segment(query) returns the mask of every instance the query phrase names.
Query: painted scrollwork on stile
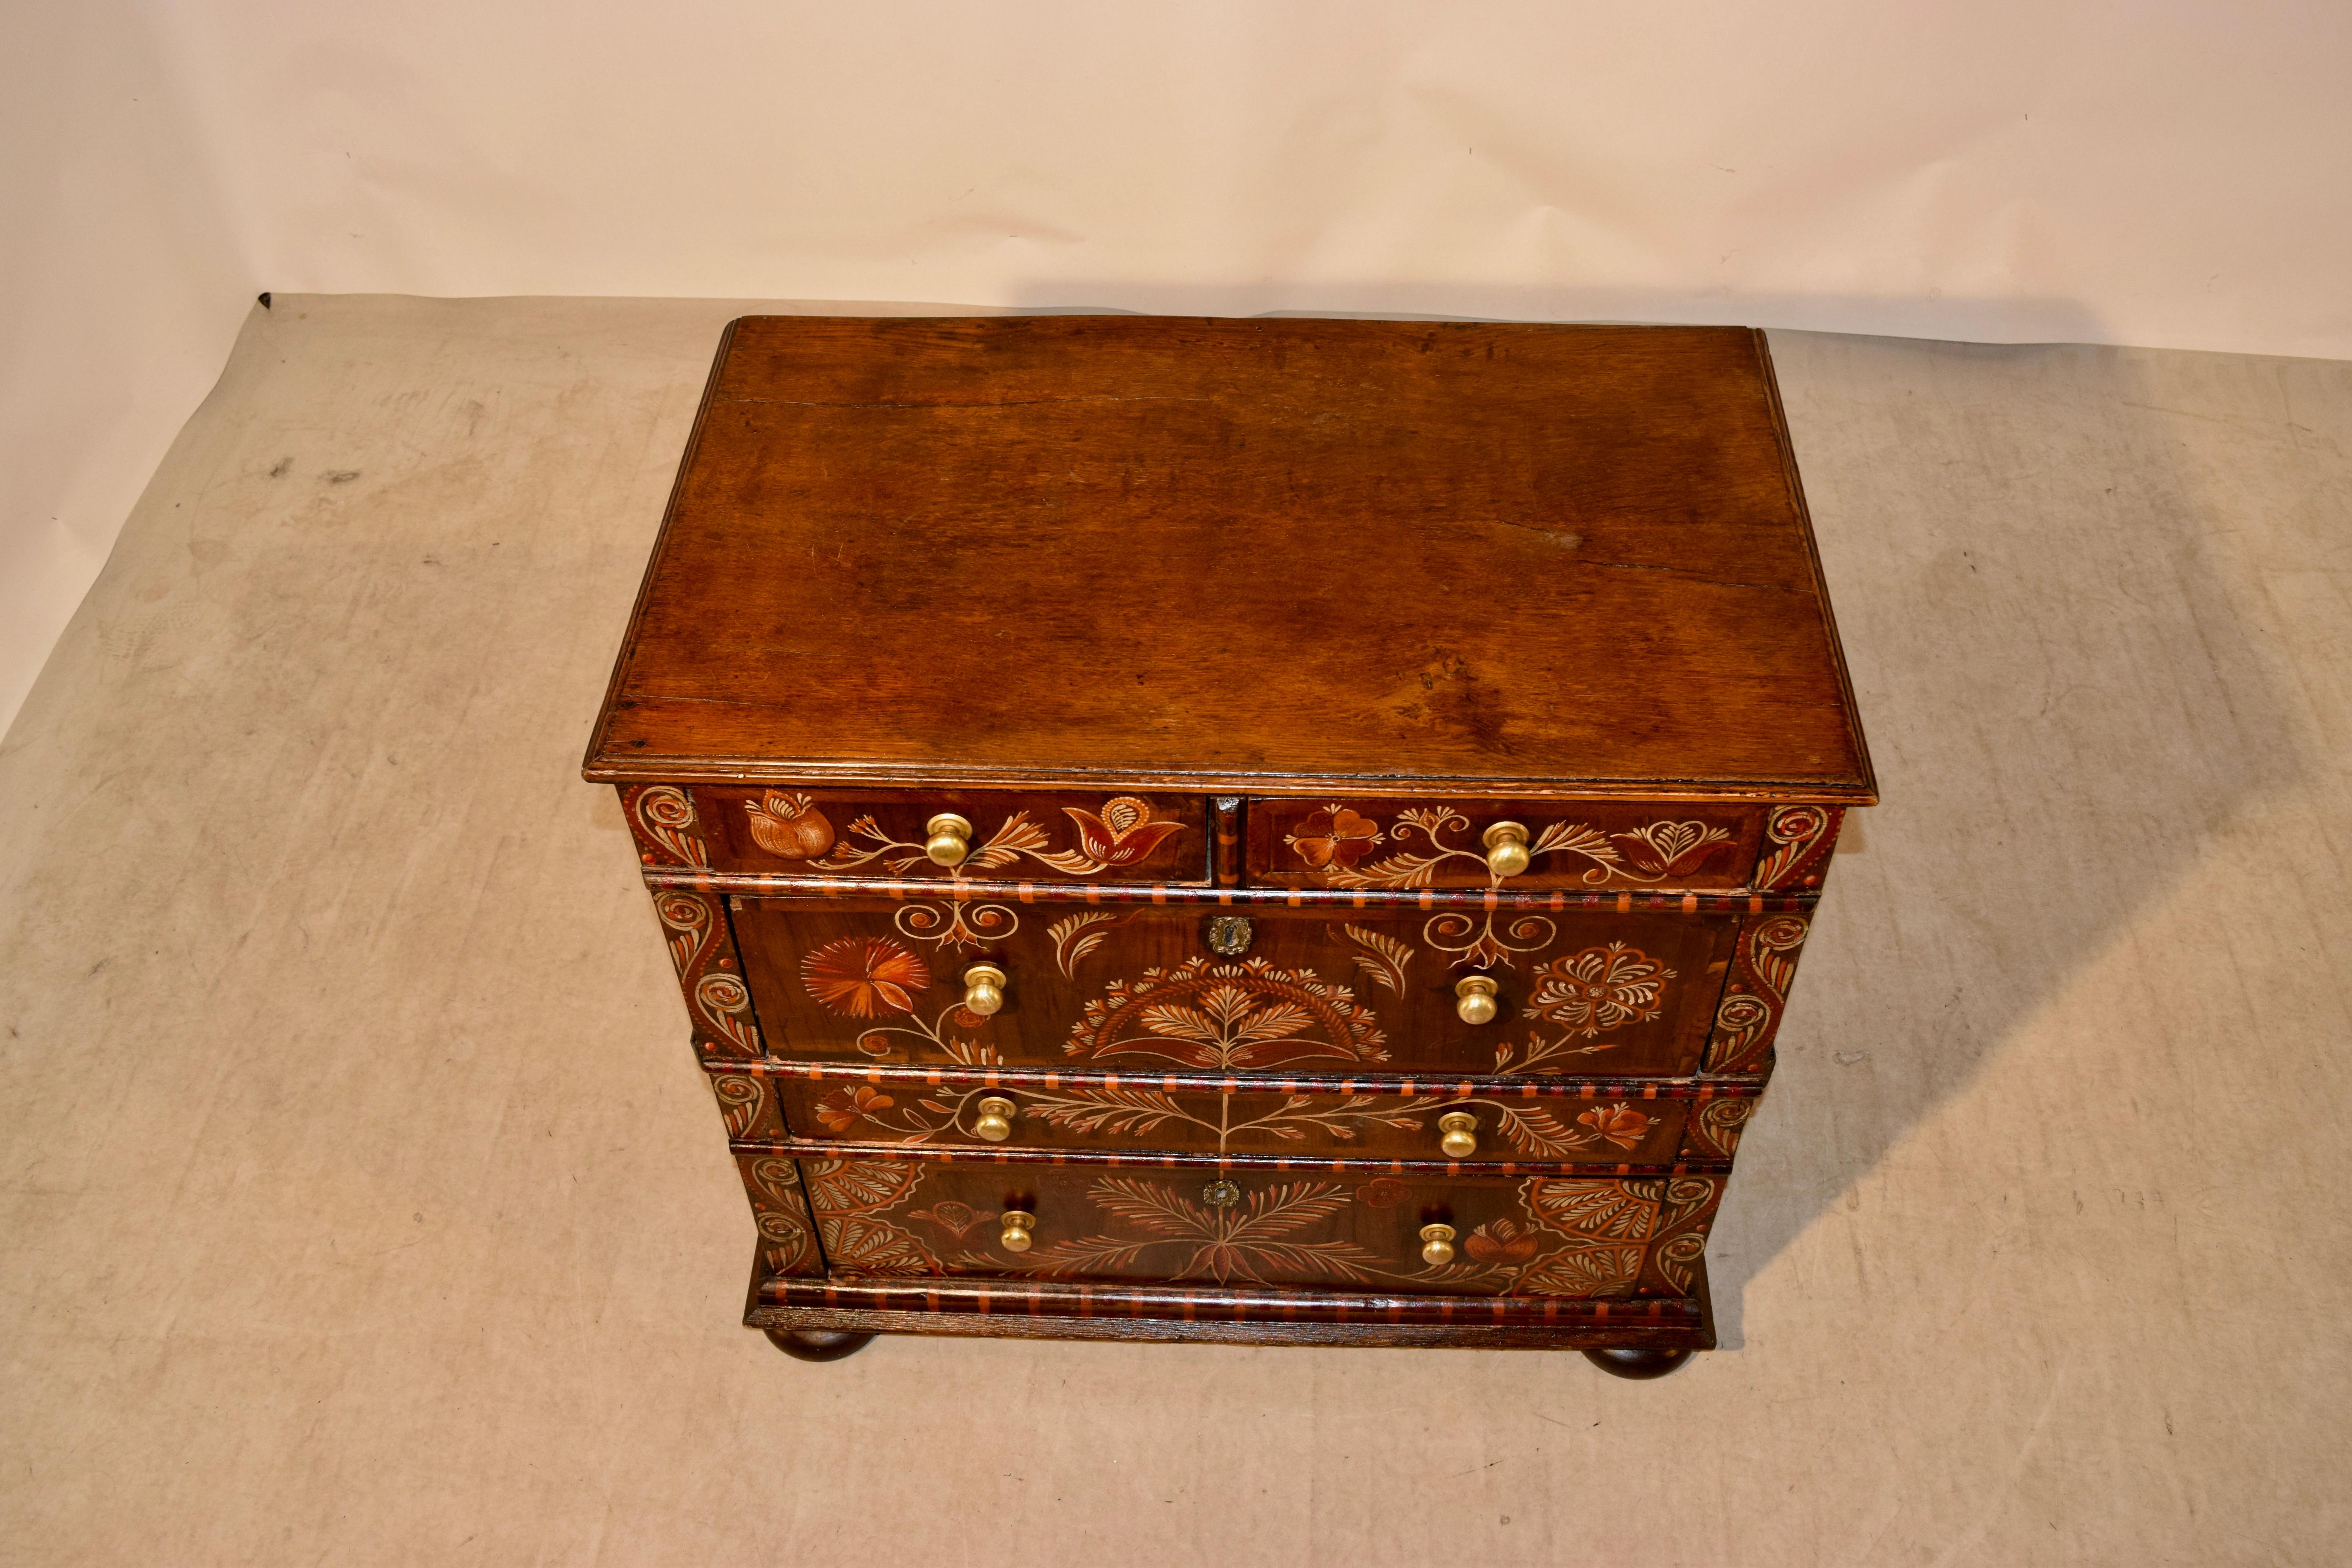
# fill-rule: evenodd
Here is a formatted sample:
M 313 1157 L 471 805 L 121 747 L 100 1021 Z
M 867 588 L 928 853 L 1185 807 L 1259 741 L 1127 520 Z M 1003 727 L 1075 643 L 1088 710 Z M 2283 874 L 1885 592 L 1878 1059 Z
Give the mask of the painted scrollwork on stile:
M 686 791 L 672 784 L 629 786 L 623 791 L 624 813 L 639 844 L 641 859 L 646 864 L 707 868 L 710 863 L 709 847 L 701 834 L 694 803 Z
M 1749 919 L 1738 938 L 1732 978 L 1717 1008 L 1715 1032 L 1706 1052 L 1705 1069 L 1712 1073 L 1760 1072 L 1767 1060 L 1809 924 L 1802 915 L 1784 914 Z
M 1752 885 L 1759 891 L 1820 885 L 1822 865 L 1832 852 L 1843 814 L 1842 808 L 1806 805 L 1776 808 L 1770 815 L 1765 833 L 1769 849 L 1758 865 Z
M 1414 806 L 1399 812 L 1386 824 L 1334 801 L 1300 820 L 1282 839 L 1313 880 L 1336 888 L 1391 890 L 1426 888 L 1446 868 L 1484 878 L 1490 887 L 1505 881 L 1472 841 L 1470 817 L 1448 805 Z M 1731 830 L 1702 821 L 1660 820 L 1615 834 L 1584 824 L 1557 820 L 1542 827 L 1526 846 L 1530 862 L 1556 855 L 1584 863 L 1579 880 L 1593 887 L 1622 883 L 1652 885 L 1697 875 L 1737 847 Z M 1390 851 L 1375 860 L 1365 858 L 1382 847 Z
M 698 1047 L 711 1055 L 754 1058 L 761 1054 L 761 1037 L 751 1015 L 749 990 L 734 969 L 730 940 L 714 900 L 700 893 L 662 889 L 653 898 L 688 1006 Z
M 1708 1231 L 1722 1188 L 1721 1181 L 1696 1177 L 1676 1177 L 1666 1183 L 1660 1220 L 1654 1233 L 1654 1256 L 1659 1275 L 1679 1294 L 1687 1294 L 1706 1244 Z
M 1012 813 L 956 867 L 943 868 L 930 860 L 923 842 L 898 838 L 870 813 L 851 821 L 845 839 L 824 858 L 810 862 L 814 869 L 844 872 L 880 861 L 898 876 L 942 875 L 959 880 L 1003 869 L 1026 858 L 1069 877 L 1089 877 L 1144 861 L 1170 837 L 1186 830 L 1187 824 L 1156 817 L 1152 804 L 1134 795 L 1107 800 L 1098 812 L 1064 806 L 1064 815 L 1071 819 L 1075 846 L 1057 849 L 1048 827 L 1032 820 L 1025 809 Z
M 958 899 L 940 903 L 909 903 L 899 908 L 894 916 L 894 925 L 904 936 L 939 945 L 942 950 L 957 950 L 1005 940 L 1018 931 L 1020 922 L 1017 912 L 1002 903 L 969 903 Z
M 1702 1154 L 1729 1159 L 1735 1155 L 1742 1132 L 1757 1104 L 1754 1099 L 1743 1097 L 1713 1100 L 1703 1102 L 1690 1122 L 1692 1152 Z
M 752 1078 L 721 1074 L 711 1079 L 713 1093 L 719 1102 L 727 1133 L 731 1140 L 746 1138 L 758 1121 L 763 1096 L 761 1085 Z
M 761 1239 L 761 1260 L 770 1275 L 810 1277 L 823 1272 L 809 1219 L 809 1206 L 795 1162 L 782 1156 L 746 1156 L 740 1161 Z

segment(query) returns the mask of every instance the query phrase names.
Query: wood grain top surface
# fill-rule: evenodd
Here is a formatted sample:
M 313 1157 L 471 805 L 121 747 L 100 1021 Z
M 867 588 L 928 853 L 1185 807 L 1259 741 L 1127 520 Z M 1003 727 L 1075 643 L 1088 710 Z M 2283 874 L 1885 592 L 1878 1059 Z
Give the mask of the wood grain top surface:
M 1751 795 L 1867 802 L 1874 794 L 1760 334 L 1745 329 L 1053 316 L 941 319 L 746 318 L 730 330 L 586 762 L 592 779 L 725 778 L 909 784 L 1167 784 L 1216 789 L 1484 787 L 1574 795 Z

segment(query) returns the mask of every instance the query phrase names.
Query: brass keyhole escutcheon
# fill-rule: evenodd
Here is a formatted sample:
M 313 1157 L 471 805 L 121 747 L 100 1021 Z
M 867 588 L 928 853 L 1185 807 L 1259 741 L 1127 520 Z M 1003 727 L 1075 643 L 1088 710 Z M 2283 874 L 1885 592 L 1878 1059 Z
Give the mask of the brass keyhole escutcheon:
M 1486 975 L 1469 975 L 1457 982 L 1455 988 L 1457 997 L 1456 1013 L 1464 1023 L 1476 1026 L 1490 1022 L 1498 1015 L 1497 983 Z
M 1518 875 L 1528 868 L 1531 858 L 1528 846 L 1528 830 L 1523 824 L 1507 821 L 1495 823 L 1484 831 L 1482 842 L 1486 850 L 1486 860 L 1491 873 L 1498 879 Z
M 1254 938 L 1253 925 L 1247 918 L 1234 916 L 1215 916 L 1207 921 L 1206 943 L 1213 952 L 1228 957 L 1239 956 L 1249 949 Z
M 1439 1117 L 1438 1125 L 1441 1131 L 1441 1149 L 1449 1157 L 1456 1160 L 1466 1159 L 1476 1152 L 1476 1121 L 1474 1115 L 1465 1111 L 1453 1111 Z
M 1213 1207 L 1228 1208 L 1234 1206 L 1241 1199 L 1242 1192 L 1238 1184 L 1227 1180 L 1219 1180 L 1209 1184 L 1202 1192 L 1203 1201 Z
M 969 856 L 973 827 L 968 819 L 953 813 L 941 813 L 931 817 L 926 825 L 927 839 L 924 851 L 929 859 L 943 868 L 951 868 L 962 863 Z
M 974 1123 L 974 1133 L 982 1140 L 993 1142 L 1003 1142 L 1012 1135 L 1013 1120 L 1016 1108 L 1013 1102 L 1002 1097 L 991 1096 L 980 1100 L 975 1108 L 978 1114 Z
M 966 991 L 962 1005 L 964 1009 L 977 1016 L 985 1017 L 997 1014 L 1004 1005 L 1007 976 L 1004 971 L 995 965 L 982 963 L 968 966 L 963 973 Z
M 1454 1241 L 1456 1235 L 1454 1227 L 1448 1224 L 1433 1223 L 1422 1227 L 1420 1234 L 1423 1244 L 1421 1255 L 1425 1264 L 1434 1267 L 1442 1267 L 1451 1262 L 1455 1255 Z
M 1026 1252 L 1033 1245 L 1033 1231 L 1035 1222 L 1034 1214 L 1017 1209 L 1008 1209 L 1000 1215 L 1001 1230 L 998 1243 L 1005 1250 L 1015 1253 Z

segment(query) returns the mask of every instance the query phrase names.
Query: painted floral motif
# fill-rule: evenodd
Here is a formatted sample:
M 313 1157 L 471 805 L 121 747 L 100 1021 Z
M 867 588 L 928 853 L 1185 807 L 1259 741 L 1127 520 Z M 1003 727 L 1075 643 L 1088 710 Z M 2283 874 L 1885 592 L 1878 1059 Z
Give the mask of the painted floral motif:
M 1692 876 L 1736 847 L 1732 834 L 1727 829 L 1696 821 L 1676 822 L 1660 821 L 1630 832 L 1610 835 L 1609 842 L 1621 853 L 1630 871 L 1649 881 Z
M 1283 840 L 1324 885 L 1355 889 L 1412 889 L 1430 886 L 1440 868 L 1454 861 L 1475 867 L 1492 887 L 1504 880 L 1487 868 L 1485 854 L 1469 840 L 1470 818 L 1450 806 L 1418 806 L 1401 811 L 1388 828 L 1336 801 L 1306 816 Z M 1531 862 L 1556 854 L 1587 861 L 1581 881 L 1595 886 L 1619 881 L 1650 884 L 1694 874 L 1737 846 L 1729 830 L 1703 823 L 1660 821 L 1629 831 L 1608 835 L 1588 825 L 1560 821 L 1545 826 L 1527 846 Z M 1370 850 L 1386 844 L 1393 852 L 1370 864 L 1360 864 Z
M 888 1013 L 910 1014 L 916 1009 L 912 994 L 927 989 L 931 983 L 928 967 L 912 952 L 887 939 L 849 937 L 832 942 L 805 954 L 801 964 L 803 983 L 812 996 L 835 1014 L 855 1017 L 875 1017 Z
M 1384 836 L 1376 823 L 1336 803 L 1304 818 L 1294 831 L 1286 835 L 1285 841 L 1307 866 L 1318 870 L 1336 870 L 1336 875 L 1346 875 L 1370 848 L 1383 841 Z
M 1628 1105 L 1618 1103 L 1588 1110 L 1577 1119 L 1579 1123 L 1592 1130 L 1599 1137 L 1629 1151 L 1636 1148 L 1657 1120 Z
M 748 823 L 754 842 L 763 850 L 787 859 L 804 860 L 824 854 L 835 844 L 835 830 L 809 795 L 768 791 L 761 800 L 745 802 Z
M 1041 1253 L 1022 1271 L 1076 1276 L 1128 1268 L 1148 1261 L 1171 1280 L 1208 1278 L 1222 1285 L 1237 1281 L 1259 1284 L 1309 1276 L 1364 1284 L 1383 1271 L 1383 1258 L 1355 1242 L 1340 1239 L 1307 1239 L 1299 1234 L 1348 1208 L 1353 1196 L 1345 1186 L 1328 1183 L 1297 1183 L 1255 1190 L 1231 1207 L 1202 1205 L 1158 1182 L 1107 1177 L 1093 1184 L 1087 1198 L 1104 1215 L 1124 1223 L 1125 1233 L 1062 1240 Z
M 1580 1046 L 1571 1043 L 1573 1036 L 1549 1041 L 1538 1034 L 1532 1034 L 1524 1047 L 1507 1042 L 1497 1045 L 1494 1070 L 1498 1075 L 1556 1073 L 1576 1070 L 1577 1065 L 1559 1058 L 1596 1055 L 1618 1048 L 1619 1042 L 1605 1041 Z
M 1259 958 L 1225 963 L 1197 955 L 1171 969 L 1148 968 L 1138 982 L 1115 981 L 1087 1005 L 1064 1048 L 1069 1056 L 1097 1059 L 1139 1055 L 1186 1066 L 1223 1070 L 1268 1068 L 1317 1057 L 1375 1062 L 1388 1058 L 1375 1013 L 1357 1002 L 1350 988 L 1324 982 L 1312 970 L 1284 971 Z
M 911 1197 L 923 1174 L 919 1167 L 878 1162 L 819 1161 L 807 1163 L 803 1174 L 825 1257 L 835 1270 L 853 1274 L 929 1274 L 939 1272 L 937 1261 L 919 1237 L 892 1223 L 880 1212 Z
M 946 874 L 958 880 L 1004 868 L 1025 858 L 1068 876 L 1089 877 L 1147 858 L 1170 835 L 1184 830 L 1185 823 L 1152 819 L 1150 804 L 1134 796 L 1108 799 L 1099 813 L 1064 807 L 1077 831 L 1078 848 L 1054 850 L 1049 833 L 1023 809 L 1007 817 L 992 835 Z M 896 839 L 869 814 L 851 822 L 847 836 L 858 843 L 842 843 L 825 859 L 811 862 L 814 868 L 832 872 L 853 869 L 880 859 L 896 875 L 937 873 L 941 869 L 929 858 L 923 843 Z
M 1654 1020 L 1662 1010 L 1658 1005 L 1664 981 L 1674 977 L 1675 972 L 1624 943 L 1613 942 L 1553 960 L 1534 972 L 1535 986 L 1524 1016 L 1547 1019 L 1589 1039 L 1606 1030 Z
M 1484 969 L 1511 966 L 1512 957 L 1539 951 L 1557 938 L 1557 924 L 1545 916 L 1528 914 L 1510 919 L 1498 932 L 1494 910 L 1488 910 L 1478 921 L 1460 910 L 1433 915 L 1423 926 L 1423 938 L 1433 949 L 1454 955 L 1454 966 Z
M 1118 922 L 1123 917 L 1112 913 L 1098 911 L 1084 911 L 1053 923 L 1046 930 L 1054 945 L 1056 963 L 1064 975 L 1074 978 L 1076 964 L 1098 947 L 1108 935 L 1108 927 Z
M 950 1199 L 936 1202 L 929 1209 L 911 1211 L 908 1217 L 933 1225 L 952 1239 L 961 1241 L 976 1228 L 1000 1216 L 996 1211 L 979 1211 L 961 1202 Z
M 867 1084 L 844 1088 L 818 1103 L 816 1112 L 819 1121 L 836 1134 L 845 1133 L 869 1117 L 877 1117 L 896 1105 L 894 1100 Z
M 1099 814 L 1065 806 L 1064 811 L 1077 826 L 1081 852 L 1106 867 L 1126 866 L 1145 858 L 1168 837 L 1181 830 L 1184 825 L 1171 821 L 1153 821 L 1150 803 L 1135 797 L 1117 797 L 1107 802 Z
M 1475 1262 L 1490 1266 L 1512 1266 L 1523 1263 L 1534 1255 L 1541 1244 L 1539 1237 L 1507 1218 L 1498 1218 L 1477 1226 L 1464 1241 L 1463 1251 Z
M 915 940 L 931 942 L 944 951 L 975 947 L 985 942 L 1003 942 L 1019 930 L 1019 914 L 1007 905 L 954 900 L 937 904 L 918 902 L 905 904 L 895 913 L 893 924 L 903 934 Z

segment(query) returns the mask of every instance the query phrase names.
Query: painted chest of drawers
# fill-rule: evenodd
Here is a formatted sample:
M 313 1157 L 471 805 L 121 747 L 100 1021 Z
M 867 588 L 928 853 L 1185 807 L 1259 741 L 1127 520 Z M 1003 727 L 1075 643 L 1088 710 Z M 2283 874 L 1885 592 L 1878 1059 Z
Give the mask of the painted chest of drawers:
M 1647 1376 L 1712 1343 L 1704 1251 L 1772 1048 L 1843 812 L 1875 798 L 1762 336 L 1744 330 L 1061 316 L 975 319 L 746 318 L 724 341 L 587 756 L 586 777 L 616 786 L 758 1231 L 746 1319 L 795 1354 L 824 1360 L 886 1332 L 1584 1349 L 1614 1371 Z

